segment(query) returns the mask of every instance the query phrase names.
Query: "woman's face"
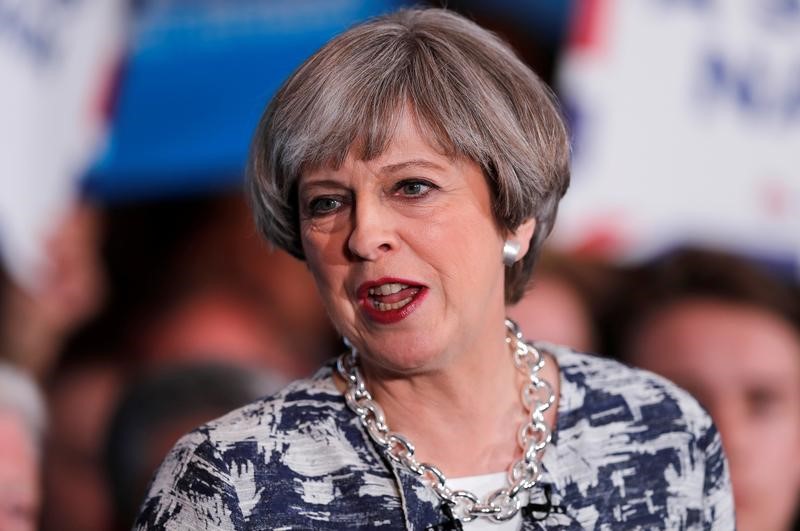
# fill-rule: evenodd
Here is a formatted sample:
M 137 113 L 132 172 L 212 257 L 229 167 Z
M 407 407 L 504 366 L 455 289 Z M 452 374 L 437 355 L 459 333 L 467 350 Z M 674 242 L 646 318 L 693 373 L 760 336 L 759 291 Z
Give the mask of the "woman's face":
M 6 411 L 0 411 L 0 529 L 11 531 L 26 531 L 35 529 L 40 505 L 39 466 L 34 448 L 35 444 L 26 429 L 21 418 L 16 414 Z
M 743 531 L 789 529 L 793 513 L 797 512 L 800 490 L 800 339 L 788 323 L 767 311 L 758 308 L 707 299 L 687 299 L 660 310 L 646 322 L 632 343 L 632 361 L 642 367 L 661 374 L 690 391 L 707 408 L 718 427 L 730 465 L 735 497 L 737 528 Z
M 348 156 L 339 169 L 325 168 L 303 175 L 299 182 L 300 222 L 304 252 L 329 314 L 340 332 L 351 340 L 369 363 L 384 370 L 406 373 L 440 367 L 457 354 L 479 347 L 487 327 L 502 327 L 504 274 L 501 256 L 504 236 L 492 217 L 490 190 L 479 166 L 468 160 L 452 160 L 433 149 L 420 135 L 408 115 L 400 123 L 392 141 L 383 155 L 367 162 Z M 521 253 L 527 251 L 528 232 Z

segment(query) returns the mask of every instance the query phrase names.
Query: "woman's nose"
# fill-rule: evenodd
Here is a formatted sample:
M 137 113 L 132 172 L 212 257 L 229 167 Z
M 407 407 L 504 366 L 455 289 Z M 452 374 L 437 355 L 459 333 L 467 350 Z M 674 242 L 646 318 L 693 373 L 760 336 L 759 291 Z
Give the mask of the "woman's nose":
M 367 200 L 357 201 L 353 211 L 352 229 L 348 239 L 348 249 L 354 258 L 370 261 L 376 260 L 395 249 L 397 245 L 396 233 L 393 228 L 393 220 L 390 212 L 386 211 L 377 200 Z

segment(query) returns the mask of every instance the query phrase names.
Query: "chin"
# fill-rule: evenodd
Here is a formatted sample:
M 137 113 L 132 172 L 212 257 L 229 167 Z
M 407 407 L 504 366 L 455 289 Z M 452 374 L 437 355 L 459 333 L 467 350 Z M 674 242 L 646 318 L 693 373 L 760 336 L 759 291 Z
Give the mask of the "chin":
M 418 338 L 399 337 L 395 340 L 379 345 L 368 345 L 367 351 L 361 353 L 364 362 L 372 368 L 384 372 L 401 376 L 420 373 L 436 369 L 443 364 L 443 349 L 436 346 L 430 339 Z

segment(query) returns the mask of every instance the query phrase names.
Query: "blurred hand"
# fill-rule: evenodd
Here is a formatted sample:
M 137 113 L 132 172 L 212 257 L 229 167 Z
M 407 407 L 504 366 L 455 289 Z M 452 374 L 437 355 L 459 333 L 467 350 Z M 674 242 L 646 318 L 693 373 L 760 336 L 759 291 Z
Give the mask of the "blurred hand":
M 53 362 L 64 339 L 77 327 L 95 314 L 103 302 L 106 289 L 106 280 L 100 257 L 101 215 L 95 207 L 85 204 L 77 204 L 67 215 L 48 242 L 41 286 L 35 291 L 26 291 L 9 281 L 3 293 L 0 329 L 0 356 L 12 359 L 40 375 L 46 372 Z

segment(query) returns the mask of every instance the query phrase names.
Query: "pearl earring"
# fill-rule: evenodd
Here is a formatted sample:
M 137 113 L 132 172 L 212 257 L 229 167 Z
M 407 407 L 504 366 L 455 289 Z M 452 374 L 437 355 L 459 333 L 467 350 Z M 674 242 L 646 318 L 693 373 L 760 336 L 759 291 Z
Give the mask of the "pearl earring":
M 518 260 L 519 254 L 521 248 L 521 244 L 515 240 L 506 240 L 504 244 L 502 254 L 503 258 L 503 262 L 506 266 L 510 267 Z

